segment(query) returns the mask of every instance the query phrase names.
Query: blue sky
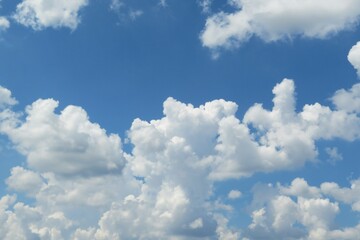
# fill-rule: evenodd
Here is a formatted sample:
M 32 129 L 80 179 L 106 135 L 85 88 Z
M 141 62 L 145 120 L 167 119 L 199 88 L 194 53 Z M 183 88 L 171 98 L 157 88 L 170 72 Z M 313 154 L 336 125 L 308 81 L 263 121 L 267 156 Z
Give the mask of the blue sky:
M 252 239 L 356 239 L 360 234 L 360 184 L 358 159 L 360 131 L 360 42 L 360 9 L 359 0 L 331 1 L 231 0 L 227 1 L 211 0 L 180 1 L 138 0 L 27 0 L 17 1 L 1 0 L 0 5 L 0 156 L 1 162 L 0 239 L 15 239 Z

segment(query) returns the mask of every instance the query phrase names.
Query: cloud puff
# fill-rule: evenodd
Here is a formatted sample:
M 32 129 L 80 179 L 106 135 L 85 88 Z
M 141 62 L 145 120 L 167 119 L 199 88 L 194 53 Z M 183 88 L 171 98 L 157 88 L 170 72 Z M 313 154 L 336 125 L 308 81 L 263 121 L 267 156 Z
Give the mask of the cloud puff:
M 33 28 L 35 30 L 41 30 L 48 27 L 56 28 L 65 27 L 69 28 L 73 30 L 76 29 L 80 21 L 79 15 L 79 11 L 88 4 L 88 0 L 75 0 L 71 1 L 67 0 L 24 0 L 17 5 L 15 14 L 13 16 L 16 21 L 24 26 Z
M 357 71 L 357 73 L 360 77 L 360 41 L 355 45 L 353 46 L 349 52 L 348 57 L 349 62 L 350 62 Z
M 351 28 L 357 24 L 360 16 L 360 3 L 356 0 L 346 0 L 342 1 L 336 0 L 319 0 L 315 1 L 309 0 L 293 0 L 289 1 L 279 0 L 235 0 L 231 3 L 236 9 L 233 13 L 220 12 L 209 17 L 206 22 L 205 27 L 201 35 L 201 39 L 204 46 L 214 49 L 221 47 L 228 48 L 233 48 L 248 40 L 251 36 L 256 36 L 266 41 L 275 41 L 283 39 L 297 37 L 295 36 L 314 38 L 325 38 L 340 31 Z
M 356 211 L 360 212 L 360 179 L 351 182 L 351 184 L 350 188 L 342 188 L 337 185 L 339 184 L 333 183 L 322 183 L 321 188 L 322 192 L 326 194 L 331 196 L 337 200 L 343 202 L 347 204 L 351 204 L 354 211 Z
M 2 31 L 6 30 L 10 27 L 10 23 L 7 18 L 0 16 L 0 31 Z
M 250 239 L 262 239 L 266 236 L 266 239 L 305 239 L 309 240 L 330 239 L 336 240 L 349 239 L 356 239 L 360 231 L 359 225 L 350 228 L 338 229 L 334 228 L 334 222 L 335 218 L 340 211 L 339 204 L 330 200 L 326 197 L 333 190 L 336 192 L 340 188 L 337 186 L 328 186 L 332 183 L 323 183 L 320 188 L 309 186 L 305 180 L 297 178 L 287 187 L 279 184 L 275 189 L 272 185 L 261 185 L 254 188 L 254 198 L 253 203 L 255 208 L 252 213 L 252 222 L 244 234 Z M 356 198 L 359 193 L 355 191 L 347 192 L 348 198 Z M 264 194 L 264 192 L 270 192 L 270 194 Z
M 8 119 L 2 123 L 2 132 L 7 134 L 16 146 L 19 151 L 26 156 L 28 165 L 33 169 L 42 173 L 49 172 L 68 176 L 93 175 L 98 175 L 110 173 L 119 174 L 125 163 L 121 146 L 121 141 L 118 135 L 107 135 L 104 129 L 100 128 L 98 124 L 91 123 L 85 111 L 79 107 L 71 106 L 66 107 L 59 115 L 54 112 L 59 103 L 51 99 L 44 100 L 40 99 L 26 109 L 27 116 L 24 122 L 16 118 L 12 118 Z M 5 90 L 5 96 L 10 95 Z M 9 103 L 9 97 L 4 99 Z
M 3 108 L 11 106 L 16 104 L 17 103 L 16 99 L 11 96 L 11 91 L 1 86 L 0 87 L 0 110 L 4 109 Z
M 231 190 L 228 194 L 228 198 L 231 199 L 236 199 L 241 197 L 242 193 L 240 191 L 236 190 Z

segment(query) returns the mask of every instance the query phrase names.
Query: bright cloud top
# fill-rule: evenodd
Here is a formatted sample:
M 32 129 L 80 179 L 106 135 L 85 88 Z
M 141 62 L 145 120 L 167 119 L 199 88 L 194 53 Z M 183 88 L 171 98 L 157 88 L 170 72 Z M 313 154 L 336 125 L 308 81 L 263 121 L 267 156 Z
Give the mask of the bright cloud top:
M 201 39 L 204 46 L 214 49 L 221 47 L 228 48 L 236 47 L 248 40 L 251 36 L 256 36 L 266 41 L 275 41 L 283 39 L 297 37 L 295 36 L 314 38 L 325 38 L 340 31 L 351 28 L 358 23 L 360 12 L 360 2 L 357 0 L 315 0 L 292 0 L 288 1 L 280 0 L 236 0 L 230 1 L 236 9 L 233 13 L 220 12 L 209 17 L 206 22 L 205 27 L 201 35 Z
M 69 28 L 73 30 L 76 29 L 80 21 L 79 15 L 79 11 L 88 4 L 87 0 L 24 0 L 17 5 L 16 11 L 14 15 L 14 19 L 19 23 L 27 27 L 30 27 L 36 30 L 41 30 L 48 27 L 56 28 L 65 27 Z

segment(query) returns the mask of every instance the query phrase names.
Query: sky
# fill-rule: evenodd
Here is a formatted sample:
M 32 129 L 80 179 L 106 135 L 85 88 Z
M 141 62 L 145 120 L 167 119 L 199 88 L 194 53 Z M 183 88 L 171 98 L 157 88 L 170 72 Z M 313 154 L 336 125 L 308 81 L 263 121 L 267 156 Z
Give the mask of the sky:
M 263 240 L 293 239 L 310 240 L 356 240 L 360 235 L 360 17 L 360 0 L 195 0 L 0 0 L 0 240 L 89 240 L 129 240 L 134 239 L 163 240 Z

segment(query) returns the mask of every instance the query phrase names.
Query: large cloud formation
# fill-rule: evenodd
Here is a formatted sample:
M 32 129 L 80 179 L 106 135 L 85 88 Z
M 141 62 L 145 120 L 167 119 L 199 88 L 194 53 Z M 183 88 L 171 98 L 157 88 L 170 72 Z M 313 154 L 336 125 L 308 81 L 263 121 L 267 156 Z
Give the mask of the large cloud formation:
M 266 41 L 276 41 L 281 39 L 292 38 L 297 36 L 311 38 L 325 38 L 338 32 L 346 29 L 350 29 L 358 23 L 360 14 L 360 2 L 356 0 L 344 0 L 342 1 L 336 0 L 246 0 L 232 0 L 231 2 L 236 11 L 230 13 L 224 12 L 217 13 L 209 17 L 206 22 L 205 27 L 201 35 L 201 39 L 204 46 L 214 49 L 221 47 L 228 48 L 236 47 L 248 40 L 251 36 L 256 36 Z
M 334 223 L 342 205 L 349 205 L 354 212 L 360 212 L 360 179 L 353 180 L 350 187 L 344 187 L 332 182 L 324 182 L 319 187 L 311 186 L 303 179 L 297 178 L 289 185 L 257 185 L 253 191 L 251 222 L 246 229 L 232 229 L 228 213 L 233 211 L 233 207 L 215 194 L 214 183 L 230 179 L 248 177 L 257 172 L 270 172 L 302 167 L 306 162 L 316 160 L 318 153 L 316 142 L 337 139 L 352 141 L 360 138 L 360 105 L 354 104 L 360 100 L 359 84 L 355 84 L 351 89 L 338 90 L 331 99 L 334 107 L 324 106 L 318 103 L 304 105 L 301 111 L 296 112 L 295 85 L 293 80 L 285 79 L 273 88 L 273 107 L 269 110 L 255 103 L 240 120 L 236 115 L 237 107 L 236 103 L 223 100 L 214 100 L 198 107 L 169 98 L 164 102 L 162 118 L 149 121 L 135 119 L 127 134 L 128 141 L 133 145 L 131 152 L 123 152 L 119 135 L 108 133 L 96 123 L 91 122 L 84 109 L 69 105 L 57 114 L 58 102 L 52 99 L 39 99 L 27 107 L 24 112 L 17 112 L 11 107 L 17 103 L 8 89 L 0 87 L 0 132 L 9 138 L 17 151 L 26 157 L 26 163 L 21 166 L 15 166 L 6 181 L 10 193 L 0 198 L 0 237 L 7 240 L 28 239 L 93 239 L 97 240 L 114 239 L 264 239 L 270 236 L 274 239 L 355 239 L 359 234 L 359 225 L 338 229 Z M 230 203 L 241 197 L 241 193 L 233 191 Z M 16 200 L 17 195 L 31 200 L 31 204 Z
M 80 21 L 79 15 L 79 11 L 88 4 L 88 0 L 24 0 L 17 5 L 15 14 L 14 15 L 14 19 L 19 23 L 25 26 L 33 28 L 35 30 L 40 30 L 48 27 L 57 28 L 61 27 L 65 27 L 69 28 L 73 30 L 76 29 Z

